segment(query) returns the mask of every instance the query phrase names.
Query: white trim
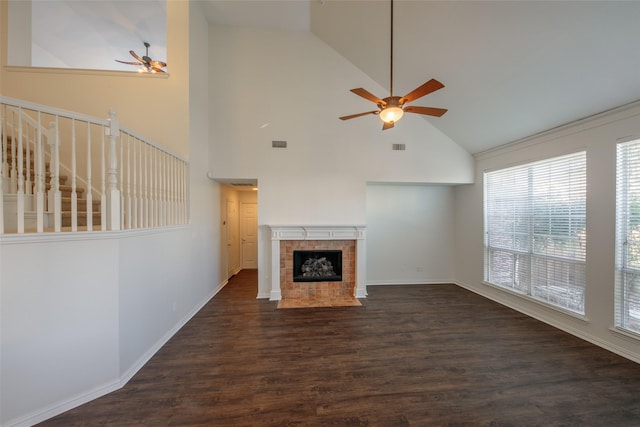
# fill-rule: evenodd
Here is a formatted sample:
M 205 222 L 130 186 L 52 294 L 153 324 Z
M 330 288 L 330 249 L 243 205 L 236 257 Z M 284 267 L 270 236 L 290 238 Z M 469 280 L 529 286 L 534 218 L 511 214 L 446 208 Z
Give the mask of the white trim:
M 570 334 L 593 344 L 604 349 L 612 352 L 637 363 L 640 363 L 640 357 L 634 353 L 609 341 L 606 341 L 592 334 L 587 333 L 550 318 L 543 316 L 538 312 L 536 312 L 525 306 L 503 300 L 497 295 L 486 292 L 467 284 L 460 282 L 455 282 L 455 284 L 463 288 L 528 316 Z M 559 311 L 554 307 L 554 311 L 563 314 L 570 315 L 564 311 Z M 570 316 L 580 321 L 580 317 Z
M 271 240 L 357 240 L 364 239 L 365 226 L 269 226 L 272 232 Z
M 378 281 L 368 282 L 367 286 L 390 286 L 413 285 L 441 285 L 456 284 L 454 280 L 451 279 L 433 280 L 426 281 L 418 279 L 413 280 L 409 280 L 389 281 Z
M 116 380 L 94 388 L 87 392 L 79 394 L 69 399 L 48 406 L 33 413 L 9 421 L 4 425 L 7 427 L 26 427 L 34 425 L 113 392 L 124 387 L 139 370 L 184 326 L 214 297 L 227 285 L 228 280 L 221 283 L 207 296 L 166 333 L 152 346 L 123 374 Z
M 546 308 L 571 317 L 588 323 L 589 321 L 585 314 L 575 312 L 557 305 L 552 304 L 540 299 L 538 299 L 532 296 L 518 291 L 510 288 L 508 288 L 485 281 L 482 281 L 482 284 L 495 289 L 501 292 L 513 295 L 517 297 L 542 306 Z
M 31 243 L 59 242 L 76 241 L 93 240 L 116 239 L 134 237 L 142 235 L 164 233 L 188 228 L 190 224 L 181 224 L 181 225 L 139 229 L 132 229 L 105 231 L 50 232 L 38 233 L 12 234 L 6 234 L 0 235 L 0 245 L 7 245 Z
M 8 72 L 29 73 L 63 74 L 70 75 L 90 75 L 101 76 L 122 77 L 166 79 L 170 77 L 169 72 L 161 73 L 153 73 L 132 71 L 114 70 L 106 70 L 71 68 L 42 67 L 26 66 L 16 66 L 4 65 L 4 70 Z
M 613 122 L 623 120 L 630 117 L 636 116 L 640 113 L 634 110 L 640 106 L 640 100 L 637 100 L 605 111 L 581 118 L 565 124 L 510 142 L 473 154 L 473 158 L 480 159 L 489 158 L 496 154 L 501 155 L 512 150 L 520 150 L 521 148 L 539 144 L 554 140 Z M 626 136 L 622 138 L 637 139 L 633 136 Z

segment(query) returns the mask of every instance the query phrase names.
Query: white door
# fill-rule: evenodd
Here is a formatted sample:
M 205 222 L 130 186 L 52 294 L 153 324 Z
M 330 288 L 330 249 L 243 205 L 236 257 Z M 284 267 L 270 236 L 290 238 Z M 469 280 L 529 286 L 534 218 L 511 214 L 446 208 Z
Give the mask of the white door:
M 227 240 L 228 262 L 228 271 L 227 276 L 230 277 L 237 273 L 240 269 L 239 256 L 239 240 L 238 213 L 237 202 L 233 200 L 227 200 Z
M 257 233 L 258 229 L 257 224 L 257 203 L 241 203 L 241 229 L 242 251 L 242 269 L 255 269 L 258 267 L 257 254 Z

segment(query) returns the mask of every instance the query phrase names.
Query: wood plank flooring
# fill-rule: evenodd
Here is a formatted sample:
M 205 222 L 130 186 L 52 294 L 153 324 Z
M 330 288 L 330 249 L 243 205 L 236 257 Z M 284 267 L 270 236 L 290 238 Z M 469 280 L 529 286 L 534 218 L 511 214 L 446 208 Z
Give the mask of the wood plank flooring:
M 343 307 L 278 310 L 274 302 L 256 299 L 257 271 L 242 271 L 150 360 L 124 388 L 45 422 L 41 426 L 397 426 L 640 426 L 640 369 L 639 365 L 453 285 L 370 286 L 362 307 Z

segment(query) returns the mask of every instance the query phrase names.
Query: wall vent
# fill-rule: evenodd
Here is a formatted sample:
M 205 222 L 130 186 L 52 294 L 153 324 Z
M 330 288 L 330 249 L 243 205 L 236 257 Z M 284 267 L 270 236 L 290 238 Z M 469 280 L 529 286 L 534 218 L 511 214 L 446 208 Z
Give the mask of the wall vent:
M 399 151 L 405 151 L 406 149 L 406 145 L 404 144 L 399 143 L 395 143 L 393 144 L 392 145 L 392 150 Z
M 278 141 L 274 140 L 273 142 L 272 140 L 272 148 L 287 148 L 287 141 Z

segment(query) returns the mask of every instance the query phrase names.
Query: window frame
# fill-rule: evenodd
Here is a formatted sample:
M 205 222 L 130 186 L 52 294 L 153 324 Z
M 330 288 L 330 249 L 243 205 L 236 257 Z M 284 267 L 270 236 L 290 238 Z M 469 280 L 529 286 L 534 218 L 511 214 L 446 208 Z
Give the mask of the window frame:
M 555 309 L 580 317 L 585 316 L 586 276 L 586 212 L 587 160 L 586 149 L 571 153 L 484 172 L 483 224 L 484 282 Z M 492 224 L 501 214 L 512 227 L 519 226 L 523 247 L 502 247 L 495 244 L 494 235 L 505 231 Z M 568 187 L 547 191 L 554 186 L 551 180 L 545 183 L 540 177 L 546 172 L 554 178 L 557 174 Z M 551 197 L 562 198 L 563 193 L 573 194 L 570 190 L 576 188 L 576 197 L 570 196 L 560 204 Z M 548 231 L 553 231 L 555 221 L 564 233 L 539 233 L 546 226 Z M 507 268 L 501 272 L 497 258 L 502 253 L 506 261 Z M 506 181 L 514 181 L 513 188 L 500 189 L 500 185 L 507 186 Z M 565 163 L 572 167 L 565 174 L 559 165 Z M 537 207 L 541 198 L 548 201 L 540 211 Z M 507 206 L 503 212 L 495 205 L 501 203 Z M 513 243 L 518 233 L 509 228 L 513 237 Z M 502 179 L 504 182 L 493 183 L 492 179 Z M 506 281 L 497 279 L 499 272 Z M 566 276 L 563 280 L 554 281 L 559 277 Z M 540 216 L 541 212 L 548 216 L 545 223 L 545 216 Z M 546 278 L 541 274 L 547 271 Z M 510 261 L 513 267 L 507 267 Z M 560 210 L 561 214 L 553 213 Z M 494 190 L 497 194 L 490 194 Z
M 631 169 L 635 166 L 640 172 L 640 139 L 633 140 L 620 142 L 616 146 L 616 233 L 615 240 L 616 256 L 615 269 L 616 273 L 615 282 L 615 306 L 614 320 L 615 328 L 633 336 L 640 336 L 640 300 L 636 301 L 638 316 L 633 316 L 636 327 L 632 324 L 630 312 L 633 301 L 627 295 L 627 277 L 632 276 L 629 282 L 640 281 L 640 264 L 635 267 L 630 265 L 629 235 L 634 231 L 632 223 L 635 217 L 636 221 L 640 220 L 640 215 L 632 215 L 634 201 L 640 203 L 640 188 L 636 189 L 635 194 L 631 194 L 630 187 L 634 185 L 640 186 L 640 177 L 636 177 L 634 183 L 630 182 Z M 634 160 L 629 160 L 629 150 L 637 147 Z M 634 240 L 633 244 L 637 247 L 636 251 L 640 252 L 640 238 Z M 640 233 L 640 223 L 636 223 L 636 231 Z M 625 157 L 624 164 L 621 164 L 621 157 Z

